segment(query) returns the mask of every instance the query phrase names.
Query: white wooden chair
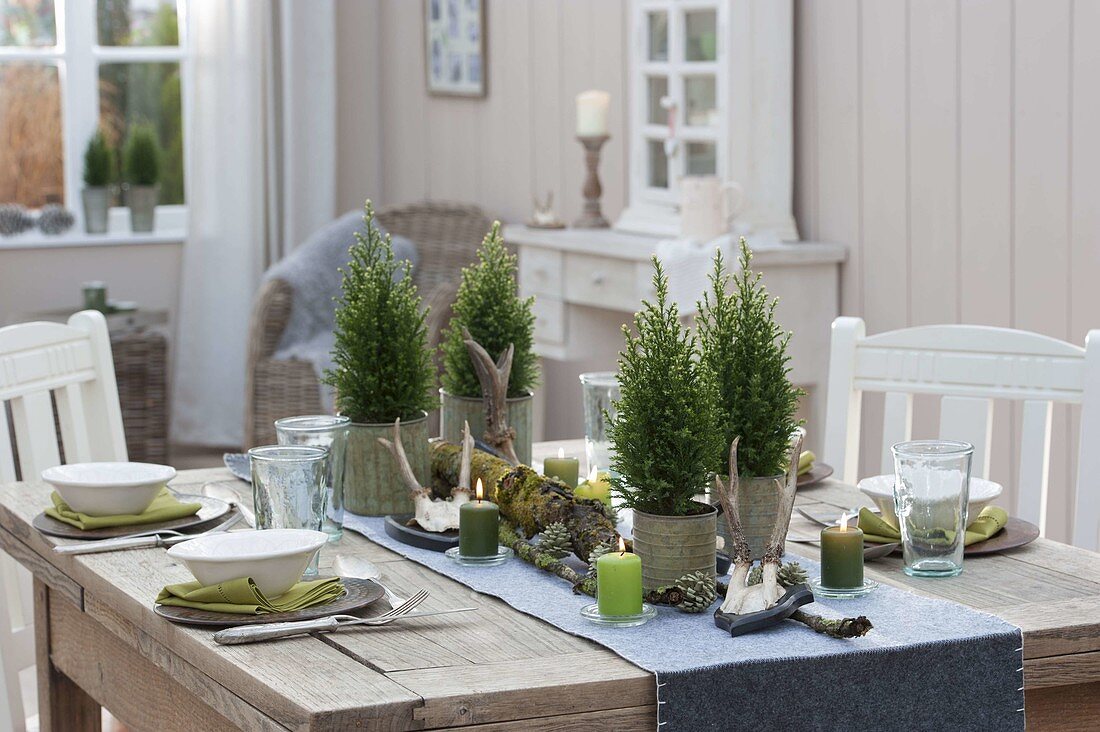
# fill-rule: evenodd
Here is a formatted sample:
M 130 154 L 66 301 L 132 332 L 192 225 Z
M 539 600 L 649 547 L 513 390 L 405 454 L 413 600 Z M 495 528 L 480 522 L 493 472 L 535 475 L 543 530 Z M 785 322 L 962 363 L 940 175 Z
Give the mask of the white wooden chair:
M 103 461 L 126 461 L 127 454 L 106 320 L 100 312 L 86 311 L 73 315 L 66 324 L 38 322 L 0 328 L 0 482 L 37 481 L 42 470 L 61 463 L 53 407 L 55 403 L 66 462 Z M 5 554 L 0 553 L 0 662 L 4 678 L 0 688 L 0 727 L 23 731 L 26 722 L 18 672 L 35 664 L 31 583 L 30 575 Z M 5 406 L 10 408 L 17 454 L 13 452 Z
M 1042 527 L 1045 522 L 1053 402 L 1082 405 L 1073 533 L 1073 544 L 1096 551 L 1100 530 L 1100 491 L 1094 485 L 1100 469 L 1100 330 L 1089 331 L 1084 348 L 1031 332 L 985 326 L 943 325 L 917 327 L 867 336 L 862 318 L 840 317 L 833 322 L 823 458 L 837 467 L 840 479 L 853 484 L 857 479 L 861 425 L 862 392 L 885 392 L 881 473 L 893 473 L 892 445 L 911 438 L 913 394 L 941 395 L 939 436 L 974 443 L 973 475 L 988 477 L 992 434 L 993 399 L 1022 401 L 1023 416 L 1019 457 L 1017 515 Z

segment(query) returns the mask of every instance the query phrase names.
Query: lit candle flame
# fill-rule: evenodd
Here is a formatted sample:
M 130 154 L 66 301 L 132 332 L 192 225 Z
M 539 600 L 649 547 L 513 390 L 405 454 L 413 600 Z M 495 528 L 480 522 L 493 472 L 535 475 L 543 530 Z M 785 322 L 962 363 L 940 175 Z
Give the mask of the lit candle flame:
M 480 502 L 483 498 L 483 488 L 482 479 L 479 477 L 477 480 L 475 489 L 476 499 Z
M 596 466 L 592 466 L 588 474 L 587 482 L 591 483 L 595 483 L 598 479 L 598 470 Z
M 565 456 L 564 452 L 564 448 L 559 447 L 557 457 L 560 458 L 564 458 Z
M 618 542 L 620 554 L 625 554 L 626 551 L 625 542 L 622 537 L 619 537 Z
M 851 516 L 846 512 L 842 513 L 841 517 L 838 522 L 841 531 L 847 531 L 849 527 L 848 526 L 848 522 Z

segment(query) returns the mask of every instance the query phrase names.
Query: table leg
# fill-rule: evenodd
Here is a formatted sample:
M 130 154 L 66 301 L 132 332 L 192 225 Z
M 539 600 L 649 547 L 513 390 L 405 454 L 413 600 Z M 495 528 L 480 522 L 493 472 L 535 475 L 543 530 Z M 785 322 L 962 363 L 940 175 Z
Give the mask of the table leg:
M 50 591 L 47 585 L 36 578 L 34 582 L 34 618 L 39 716 L 39 727 L 44 732 L 101 732 L 101 706 L 79 686 L 55 668 L 50 660 L 50 620 L 49 615 Z

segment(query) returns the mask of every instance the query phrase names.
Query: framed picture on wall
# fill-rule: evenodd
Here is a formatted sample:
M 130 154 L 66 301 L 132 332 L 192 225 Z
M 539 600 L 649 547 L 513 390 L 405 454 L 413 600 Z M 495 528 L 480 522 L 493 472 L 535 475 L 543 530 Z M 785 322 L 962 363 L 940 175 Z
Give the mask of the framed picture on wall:
M 484 97 L 486 93 L 486 78 L 485 7 L 484 0 L 425 0 L 425 46 L 428 93 L 435 95 Z

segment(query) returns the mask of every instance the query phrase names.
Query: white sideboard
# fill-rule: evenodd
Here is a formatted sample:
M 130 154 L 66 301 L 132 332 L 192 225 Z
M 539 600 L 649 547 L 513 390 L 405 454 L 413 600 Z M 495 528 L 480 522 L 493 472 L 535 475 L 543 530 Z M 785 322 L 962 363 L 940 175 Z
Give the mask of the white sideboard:
M 572 438 L 583 432 L 581 393 L 578 374 L 584 371 L 616 370 L 617 355 L 623 344 L 621 325 L 629 322 L 643 299 L 653 296 L 651 260 L 658 238 L 612 230 L 542 230 L 514 224 L 505 228 L 505 240 L 518 251 L 521 293 L 534 296 L 536 352 L 543 357 L 543 384 L 538 390 L 535 431 L 536 439 Z M 809 393 L 801 411 L 808 422 L 808 446 L 820 452 L 831 321 L 839 314 L 839 270 L 847 252 L 840 244 L 798 242 L 755 244 L 753 266 L 763 273 L 767 291 L 780 299 L 776 314 L 784 328 L 794 332 L 791 342 L 792 379 Z

